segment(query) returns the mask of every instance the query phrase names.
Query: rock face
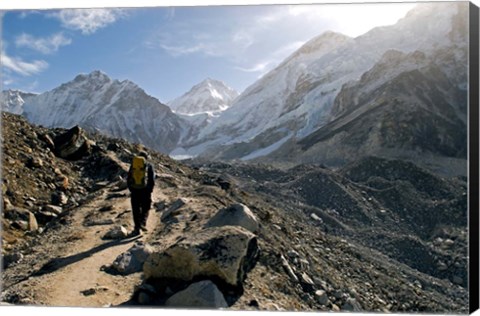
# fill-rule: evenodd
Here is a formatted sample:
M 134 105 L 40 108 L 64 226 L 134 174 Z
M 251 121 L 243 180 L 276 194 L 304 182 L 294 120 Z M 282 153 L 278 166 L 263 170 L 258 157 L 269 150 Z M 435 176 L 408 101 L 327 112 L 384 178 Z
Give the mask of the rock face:
M 196 277 L 218 278 L 227 284 L 234 286 L 240 286 L 247 273 L 255 264 L 257 259 L 258 251 L 257 239 L 253 234 L 240 227 L 230 226 L 208 228 L 196 234 L 178 242 L 164 251 L 151 254 L 145 263 L 144 268 L 144 273 L 146 278 L 169 278 L 187 281 L 193 280 Z
M 165 306 L 170 307 L 199 308 L 214 308 L 216 309 L 229 307 L 223 295 L 214 283 L 208 280 L 192 284 L 184 290 L 174 294 L 165 302 Z
M 227 225 L 243 227 L 253 233 L 257 233 L 259 228 L 259 224 L 255 216 L 248 207 L 242 204 L 235 204 L 220 210 L 207 222 L 206 227 L 227 226 Z

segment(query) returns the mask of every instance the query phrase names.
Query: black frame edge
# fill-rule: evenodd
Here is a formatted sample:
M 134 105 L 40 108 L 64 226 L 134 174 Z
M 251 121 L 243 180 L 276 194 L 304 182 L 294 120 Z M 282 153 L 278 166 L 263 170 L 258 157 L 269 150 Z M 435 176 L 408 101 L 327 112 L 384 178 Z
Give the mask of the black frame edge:
M 469 191 L 469 259 L 469 312 L 472 313 L 479 309 L 479 209 L 479 8 L 470 1 L 469 16 Z

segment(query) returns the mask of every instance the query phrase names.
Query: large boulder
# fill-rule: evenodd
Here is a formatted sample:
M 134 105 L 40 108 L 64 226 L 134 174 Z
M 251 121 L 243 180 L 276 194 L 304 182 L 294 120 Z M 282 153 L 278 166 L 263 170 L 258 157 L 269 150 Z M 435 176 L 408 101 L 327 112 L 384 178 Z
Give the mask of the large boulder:
M 90 152 L 91 148 L 90 141 L 86 137 L 83 129 L 78 126 L 75 126 L 66 132 L 55 137 L 54 141 L 55 148 L 54 150 L 56 155 L 62 158 L 70 160 L 77 160 L 81 158 Z
M 205 308 L 216 309 L 229 307 L 223 295 L 214 283 L 208 280 L 203 281 L 192 284 L 184 290 L 173 295 L 165 302 L 165 306 L 172 307 L 199 308 Z
M 258 246 L 256 236 L 243 228 L 235 226 L 225 226 L 208 228 L 177 242 L 162 252 L 156 252 L 150 255 L 144 265 L 144 274 L 146 278 L 170 278 L 185 281 L 190 281 L 197 277 L 204 278 L 217 278 L 229 285 L 236 287 L 241 286 L 247 272 L 253 268 L 258 258 Z
M 229 225 L 234 226 L 239 226 L 245 228 L 253 233 L 257 233 L 259 228 L 258 222 L 255 216 L 248 207 L 242 204 L 234 204 L 230 206 L 220 210 L 207 222 L 206 227 L 225 226 Z

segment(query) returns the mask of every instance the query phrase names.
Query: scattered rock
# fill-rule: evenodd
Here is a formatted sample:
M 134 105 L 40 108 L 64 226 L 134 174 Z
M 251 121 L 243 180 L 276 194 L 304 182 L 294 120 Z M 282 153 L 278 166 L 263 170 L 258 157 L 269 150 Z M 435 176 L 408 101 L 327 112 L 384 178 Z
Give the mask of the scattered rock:
M 90 296 L 98 293 L 99 292 L 104 292 L 110 290 L 106 287 L 100 286 L 102 287 L 89 288 L 91 289 L 84 290 L 79 293 L 81 293 L 85 296 Z
M 119 198 L 122 198 L 127 197 L 127 194 L 123 193 L 111 193 L 113 194 L 109 194 L 106 198 L 108 200 Z
M 313 281 L 308 274 L 304 272 L 304 273 L 301 274 L 301 284 L 305 292 L 312 292 L 314 289 L 314 285 L 315 285 Z
M 151 304 L 154 298 L 157 293 L 156 288 L 146 283 L 142 283 L 136 290 L 137 296 L 137 302 L 141 305 L 146 305 Z
M 463 285 L 463 278 L 462 278 L 458 276 L 453 276 L 452 281 L 455 284 L 459 285 Z
M 341 311 L 341 310 L 336 304 L 332 304 L 331 307 L 332 311 L 337 312 Z
M 108 205 L 101 207 L 99 210 L 99 212 L 108 212 L 114 209 L 113 205 Z
M 111 239 L 115 240 L 122 239 L 126 238 L 128 236 L 128 232 L 126 228 L 123 226 L 119 225 L 114 227 L 110 230 L 104 235 L 103 239 Z
M 189 281 L 197 276 L 208 277 L 218 277 L 226 283 L 235 286 L 240 286 L 246 276 L 246 273 L 252 269 L 258 258 L 258 247 L 256 237 L 250 232 L 240 227 L 232 226 L 208 228 L 182 239 L 164 251 L 152 253 L 144 264 L 144 272 L 145 278 L 170 278 Z
M 295 258 L 299 258 L 300 256 L 300 255 L 297 251 L 293 250 L 291 250 L 287 252 L 287 256 L 293 259 Z
M 440 271 L 444 271 L 448 269 L 448 267 L 445 263 L 440 261 L 440 262 L 437 263 L 437 270 Z
M 39 223 L 43 225 L 48 223 L 57 218 L 59 216 L 55 213 L 50 211 L 43 210 L 42 208 L 42 210 L 36 213 L 36 217 Z
M 17 207 L 13 207 L 8 210 L 9 211 L 5 210 L 4 217 L 17 223 L 17 226 L 21 229 L 27 231 L 34 231 L 38 230 L 38 224 L 36 216 L 33 213 L 26 209 Z
M 24 256 L 19 252 L 15 252 L 2 256 L 3 258 L 3 267 L 6 268 L 7 268 L 13 265 L 14 264 L 18 263 L 22 260 Z
M 114 224 L 114 220 L 110 218 L 108 219 L 92 219 L 85 221 L 84 225 L 87 226 L 94 226 L 109 225 Z
M 51 150 L 54 150 L 55 146 L 55 145 L 51 137 L 47 134 L 41 134 L 37 136 L 39 137 L 38 138 L 46 143 L 47 147 Z
M 283 267 L 287 273 L 288 275 L 292 280 L 292 281 L 297 282 L 299 281 L 298 278 L 295 273 L 291 267 L 288 262 L 282 254 L 281 256 L 281 262 Z
M 323 221 L 319 216 L 313 213 L 311 213 L 310 217 L 314 220 L 320 223 L 324 222 Z
M 47 204 L 49 205 L 45 205 L 42 210 L 45 212 L 49 212 L 53 213 L 57 215 L 59 215 L 63 212 L 63 208 L 59 206 L 53 205 Z
M 207 222 L 206 227 L 224 226 L 229 225 L 242 227 L 252 232 L 252 233 L 256 233 L 259 228 L 259 224 L 255 216 L 248 207 L 242 204 L 235 204 L 228 207 L 224 208 L 220 210 Z
M 68 198 L 64 192 L 56 192 L 54 193 L 53 193 L 51 198 L 52 204 L 57 205 L 66 205 L 68 201 Z
M 30 157 L 28 161 L 28 162 L 27 166 L 31 168 L 39 168 L 43 167 L 44 163 L 43 162 L 40 158 L 36 157 Z
M 361 306 L 356 299 L 352 298 L 348 298 L 345 304 L 342 305 L 342 310 L 354 312 L 360 312 L 362 311 L 362 307 Z
M 177 199 L 161 216 L 161 220 L 163 221 L 169 217 L 175 215 L 179 210 L 182 207 L 187 203 L 187 200 L 183 198 L 179 198 L 181 199 Z
M 166 204 L 165 201 L 160 201 L 153 204 L 153 205 L 156 211 L 157 212 L 162 211 L 166 208 Z
M 328 296 L 326 292 L 327 291 L 321 290 L 317 290 L 315 293 L 315 297 L 318 302 L 322 305 L 326 306 L 327 305 L 329 301 Z

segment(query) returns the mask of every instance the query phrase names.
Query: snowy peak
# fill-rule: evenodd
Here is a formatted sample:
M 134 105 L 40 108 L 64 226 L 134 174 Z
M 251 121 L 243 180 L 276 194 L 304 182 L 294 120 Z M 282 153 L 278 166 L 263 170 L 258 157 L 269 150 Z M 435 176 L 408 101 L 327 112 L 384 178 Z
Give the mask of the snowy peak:
M 23 106 L 25 102 L 37 94 L 23 92 L 18 90 L 7 90 L 0 93 L 0 101 L 2 105 L 2 111 L 11 112 L 9 113 L 19 114 L 23 113 Z
M 319 58 L 320 56 L 333 50 L 337 47 L 351 40 L 351 38 L 343 34 L 331 31 L 327 31 L 312 39 L 306 43 L 302 46 L 288 58 L 286 59 L 285 64 L 292 60 L 300 58 L 300 56 L 307 56 L 313 53 L 315 58 Z
M 238 92 L 228 86 L 224 83 L 218 80 L 207 78 L 200 83 L 194 86 L 186 93 L 180 97 L 169 102 L 168 104 L 173 111 L 180 114 L 193 115 L 205 113 L 220 112 L 226 110 L 230 105 L 234 99 L 238 96 Z

